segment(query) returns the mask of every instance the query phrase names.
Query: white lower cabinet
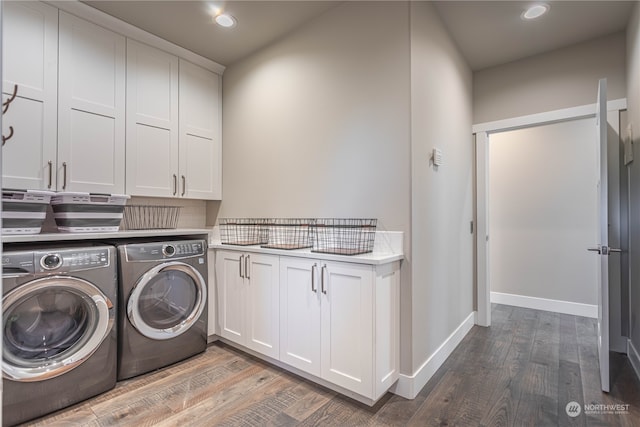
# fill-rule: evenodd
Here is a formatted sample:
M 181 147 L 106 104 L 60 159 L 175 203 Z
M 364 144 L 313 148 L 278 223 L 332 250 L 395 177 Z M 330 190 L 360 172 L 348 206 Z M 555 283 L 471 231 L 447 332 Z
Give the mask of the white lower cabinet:
M 310 375 L 321 383 L 372 405 L 395 383 L 399 375 L 399 261 L 378 265 L 329 261 L 291 256 L 268 255 L 230 250 L 217 250 L 215 268 L 218 296 L 219 333 L 223 338 L 280 361 L 282 365 Z
M 399 370 L 399 271 L 397 262 L 379 266 L 308 259 L 282 256 L 280 260 L 280 361 L 374 401 L 381 397 L 398 378 Z
M 220 336 L 262 354 L 277 359 L 279 354 L 279 256 L 266 255 L 233 251 L 216 251 L 216 278 L 219 302 L 219 318 Z

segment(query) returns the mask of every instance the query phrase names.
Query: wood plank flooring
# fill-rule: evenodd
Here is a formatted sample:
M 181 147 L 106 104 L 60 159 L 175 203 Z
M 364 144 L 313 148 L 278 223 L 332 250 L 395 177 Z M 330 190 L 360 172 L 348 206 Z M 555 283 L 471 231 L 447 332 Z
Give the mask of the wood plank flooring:
M 596 340 L 596 321 L 592 319 L 500 305 L 492 305 L 492 328 L 475 327 L 413 401 L 388 394 L 372 409 L 240 352 L 226 345 L 214 343 L 203 354 L 156 372 L 122 382 L 109 392 L 28 424 L 34 426 L 388 426 L 640 426 L 640 385 L 626 357 L 612 352 L 611 393 L 600 392 Z M 583 413 L 574 418 L 568 416 L 564 407 L 572 400 L 584 404 L 629 404 L 629 410 L 623 414 Z

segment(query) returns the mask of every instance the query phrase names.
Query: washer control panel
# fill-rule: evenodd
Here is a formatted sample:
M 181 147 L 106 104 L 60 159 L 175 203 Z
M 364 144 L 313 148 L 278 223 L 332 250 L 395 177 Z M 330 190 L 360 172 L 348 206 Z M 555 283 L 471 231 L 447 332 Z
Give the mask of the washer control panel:
M 146 261 L 165 260 L 187 258 L 201 256 L 205 254 L 207 247 L 204 240 L 187 240 L 183 241 L 163 242 L 152 243 L 130 244 L 125 246 L 126 257 L 127 261 Z
M 78 249 L 53 250 L 45 252 L 35 252 L 34 256 L 37 267 L 37 271 L 44 272 L 63 271 L 68 272 L 108 266 L 111 262 L 108 248 L 82 248 Z
M 3 274 L 34 273 L 65 273 L 109 266 L 111 264 L 110 249 L 106 247 L 97 247 L 93 248 L 64 249 L 53 248 L 49 250 L 35 251 L 8 251 L 3 254 L 2 259 Z

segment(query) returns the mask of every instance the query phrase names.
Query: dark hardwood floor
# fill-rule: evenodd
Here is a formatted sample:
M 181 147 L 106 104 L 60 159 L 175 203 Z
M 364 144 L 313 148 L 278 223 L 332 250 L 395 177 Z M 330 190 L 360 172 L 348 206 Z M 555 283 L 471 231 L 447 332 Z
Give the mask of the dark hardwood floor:
M 474 327 L 413 401 L 388 394 L 372 409 L 221 344 L 213 343 L 205 353 L 162 370 L 119 383 L 114 390 L 29 424 L 54 426 L 344 426 L 640 426 L 640 385 L 626 357 L 612 352 L 612 391 L 608 394 L 600 392 L 596 339 L 596 321 L 592 319 L 500 305 L 493 305 L 491 328 Z M 628 405 L 628 411 L 609 415 L 600 409 L 585 413 L 585 404 L 615 404 Z M 579 402 L 583 411 L 576 417 L 569 417 L 565 409 L 570 401 Z

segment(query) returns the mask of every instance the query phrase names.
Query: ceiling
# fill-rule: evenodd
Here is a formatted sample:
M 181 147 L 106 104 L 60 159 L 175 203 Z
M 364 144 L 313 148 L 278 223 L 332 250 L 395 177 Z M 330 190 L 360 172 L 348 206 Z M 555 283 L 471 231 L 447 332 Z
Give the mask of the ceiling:
M 263 47 L 277 40 L 338 4 L 338 1 L 199 1 L 181 0 L 105 1 L 85 0 L 83 2 L 102 11 L 223 65 L 227 66 Z M 220 9 L 234 16 L 238 23 L 233 29 L 226 29 L 214 24 L 211 18 L 210 10 L 212 6 Z
M 340 1 L 240 1 L 213 2 L 181 0 L 107 1 L 86 0 L 87 4 L 221 64 L 227 66 L 277 40 L 341 3 Z M 624 30 L 635 1 L 548 1 L 551 6 L 549 13 L 535 21 L 524 21 L 519 17 L 530 1 L 435 1 L 435 7 L 473 71 L 509 62 Z M 239 24 L 234 29 L 224 29 L 214 24 L 207 12 L 212 4 L 235 16 Z
M 525 21 L 519 16 L 533 1 L 435 1 L 435 6 L 454 40 L 474 71 L 513 61 L 617 32 L 625 29 L 635 1 L 568 1 L 546 1 L 550 6 L 549 12 L 536 20 Z

